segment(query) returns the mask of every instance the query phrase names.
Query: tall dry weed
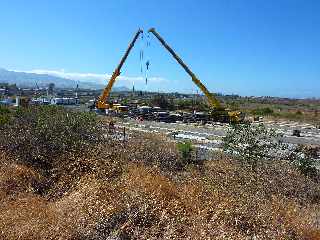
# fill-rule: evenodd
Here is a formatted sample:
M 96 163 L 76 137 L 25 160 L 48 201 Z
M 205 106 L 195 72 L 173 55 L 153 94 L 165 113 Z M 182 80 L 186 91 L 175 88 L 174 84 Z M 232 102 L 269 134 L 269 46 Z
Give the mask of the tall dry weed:
M 181 166 L 175 146 L 161 137 L 135 134 L 126 142 L 106 138 L 104 142 L 92 145 L 88 150 L 79 154 L 70 153 L 62 154 L 54 160 L 50 176 L 35 166 L 24 165 L 18 160 L 1 153 L 0 174 L 0 239 L 7 239 L 222 239 L 319 239 L 320 205 L 320 188 L 317 183 L 302 174 L 290 164 L 283 161 L 270 161 L 265 164 L 261 164 L 255 169 L 241 165 L 237 160 L 220 155 L 215 159 L 207 160 L 199 167 L 192 165 L 186 168 Z

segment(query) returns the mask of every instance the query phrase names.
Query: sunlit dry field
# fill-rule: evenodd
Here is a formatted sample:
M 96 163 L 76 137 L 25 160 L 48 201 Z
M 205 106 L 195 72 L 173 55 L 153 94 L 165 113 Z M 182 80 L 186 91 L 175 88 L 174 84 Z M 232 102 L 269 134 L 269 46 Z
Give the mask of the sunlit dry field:
M 238 159 L 218 152 L 212 159 L 199 162 L 184 162 L 175 144 L 161 134 L 134 133 L 126 142 L 112 138 L 112 133 L 105 130 L 107 126 L 99 124 L 95 125 L 92 134 L 104 134 L 103 140 L 91 141 L 87 136 L 85 131 L 79 147 L 67 142 L 69 149 L 58 149 L 56 138 L 61 129 L 68 131 L 59 122 L 55 123 L 50 117 L 50 124 L 55 124 L 56 130 L 48 140 L 52 145 L 41 145 L 39 141 L 41 134 L 37 135 L 38 127 L 32 135 L 17 136 L 12 139 L 25 140 L 23 145 L 16 141 L 14 149 L 7 145 L 1 139 L 0 192 L 0 239 L 232 239 L 320 239 L 320 189 L 318 180 L 304 175 L 287 161 L 279 159 L 265 162 L 254 169 L 242 164 Z M 81 125 L 82 120 L 71 114 L 67 117 L 62 117 L 59 111 L 52 110 L 52 116 L 57 117 L 72 129 L 74 119 Z M 9 131 L 7 126 L 5 133 L 17 134 L 17 127 Z M 27 114 L 24 119 L 33 123 L 33 117 Z M 26 131 L 34 127 L 25 122 L 24 127 Z M 36 142 L 40 147 L 27 146 Z M 43 150 L 49 146 L 52 148 L 47 153 Z M 5 141 L 10 141 L 11 136 L 7 135 Z M 43 120 L 40 115 L 34 114 Z M 75 134 L 74 139 L 79 140 Z

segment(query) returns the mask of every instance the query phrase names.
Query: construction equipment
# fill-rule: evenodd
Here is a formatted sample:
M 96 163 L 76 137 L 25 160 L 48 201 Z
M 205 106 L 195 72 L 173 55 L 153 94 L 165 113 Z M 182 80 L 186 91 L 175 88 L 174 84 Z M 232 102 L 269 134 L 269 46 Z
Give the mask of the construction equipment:
M 244 114 L 238 111 L 229 111 L 223 107 L 215 96 L 211 93 L 208 90 L 203 84 L 189 68 L 182 60 L 174 51 L 165 41 L 154 28 L 151 28 L 148 32 L 153 34 L 160 42 L 171 54 L 174 58 L 184 69 L 190 76 L 192 80 L 200 89 L 205 95 L 207 97 L 209 104 L 210 105 L 212 109 L 210 113 L 211 120 L 216 121 L 224 122 L 237 123 L 244 121 Z
M 140 28 L 136 33 L 133 39 L 129 45 L 126 51 L 119 64 L 116 68 L 111 77 L 107 85 L 102 94 L 96 102 L 95 105 L 98 110 L 103 110 L 101 111 L 108 109 L 112 107 L 112 104 L 111 104 L 107 102 L 112 88 L 115 82 L 117 77 L 121 74 L 121 69 L 129 54 L 139 36 L 143 32 Z

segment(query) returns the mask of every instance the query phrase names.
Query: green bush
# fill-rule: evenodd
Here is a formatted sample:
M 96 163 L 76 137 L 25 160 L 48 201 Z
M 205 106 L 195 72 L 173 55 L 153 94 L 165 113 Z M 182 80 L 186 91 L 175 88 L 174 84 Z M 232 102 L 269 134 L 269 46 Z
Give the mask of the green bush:
M 1 125 L 0 147 L 17 156 L 21 161 L 47 169 L 51 166 L 54 159 L 64 153 L 71 152 L 78 152 L 89 147 L 90 143 L 96 140 L 97 136 L 96 128 L 97 122 L 95 115 L 87 113 L 83 113 L 68 111 L 61 107 L 49 106 L 37 106 L 26 108 L 18 108 L 14 113 L 10 125 Z
M 295 148 L 291 153 L 289 157 L 289 158 L 302 174 L 313 179 L 318 181 L 320 180 L 319 171 L 316 167 L 317 164 L 319 164 L 318 148 L 311 148 L 300 145 Z
M 258 164 L 266 160 L 286 160 L 290 162 L 304 175 L 311 178 L 316 181 L 320 181 L 320 174 L 316 167 L 318 157 L 318 148 L 312 148 L 304 146 L 290 146 L 281 141 L 281 135 L 276 133 L 274 129 L 267 129 L 263 124 L 255 125 L 245 124 L 243 125 L 234 125 L 223 140 L 224 150 L 234 156 L 243 163 L 249 166 L 254 170 L 257 168 Z
M 265 108 L 258 108 L 251 111 L 252 114 L 254 115 L 265 116 L 274 114 L 274 112 L 271 108 L 267 107 Z
M 192 154 L 193 150 L 194 150 L 191 142 L 189 141 L 184 141 L 186 142 L 181 142 L 177 143 L 177 147 L 179 152 L 180 152 L 182 161 L 183 161 L 183 165 L 184 165 L 188 164 L 192 162 Z
M 10 122 L 12 113 L 11 112 L 9 108 L 5 107 L 0 105 L 0 126 L 3 125 L 8 124 Z
M 227 133 L 223 140 L 223 146 L 225 151 L 235 156 L 245 164 L 250 165 L 254 170 L 258 164 L 261 160 L 272 159 L 274 158 L 276 153 L 283 149 L 283 145 L 280 139 L 282 137 L 272 129 L 268 129 L 262 124 L 257 125 L 245 124 L 237 125 L 233 125 L 231 129 Z
M 315 161 L 313 159 L 302 157 L 297 159 L 297 165 L 300 172 L 306 176 L 312 177 L 317 175 L 317 169 L 315 167 Z

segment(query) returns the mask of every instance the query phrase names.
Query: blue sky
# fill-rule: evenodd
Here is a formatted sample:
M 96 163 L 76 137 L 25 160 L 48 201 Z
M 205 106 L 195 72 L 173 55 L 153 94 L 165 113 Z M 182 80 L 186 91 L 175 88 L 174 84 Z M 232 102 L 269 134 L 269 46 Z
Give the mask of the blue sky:
M 0 0 L 0 67 L 15 70 L 47 72 L 84 77 L 92 75 L 97 78 L 112 73 L 136 30 L 140 27 L 146 30 L 154 26 L 159 32 L 211 91 L 247 95 L 264 95 L 298 97 L 320 97 L 320 1 L 314 0 L 188 0 L 164 0 L 160 1 L 150 0 L 131 1 L 127 0 L 53 0 Z M 151 37 L 151 45 L 144 53 L 150 57 L 151 66 L 149 74 L 150 80 L 147 87 L 141 79 L 139 55 L 142 44 L 138 42 L 124 66 L 119 84 L 131 85 L 134 80 L 136 87 L 142 89 L 165 91 L 180 91 L 191 92 L 197 89 L 183 70 L 160 45 L 155 38 Z

